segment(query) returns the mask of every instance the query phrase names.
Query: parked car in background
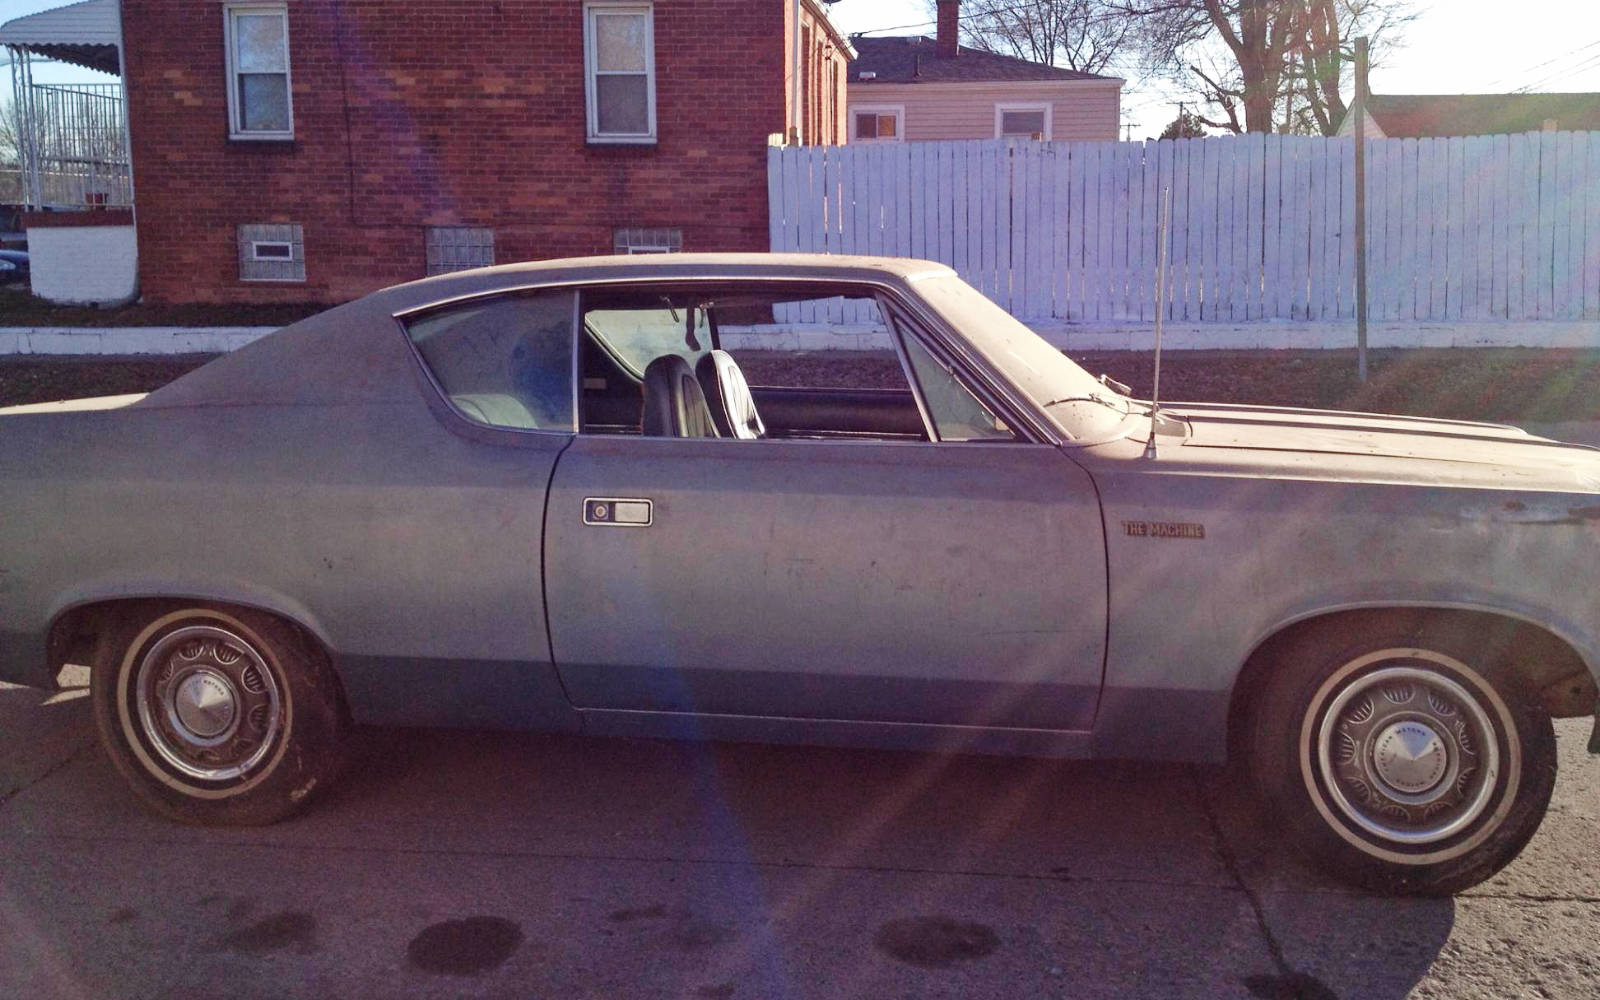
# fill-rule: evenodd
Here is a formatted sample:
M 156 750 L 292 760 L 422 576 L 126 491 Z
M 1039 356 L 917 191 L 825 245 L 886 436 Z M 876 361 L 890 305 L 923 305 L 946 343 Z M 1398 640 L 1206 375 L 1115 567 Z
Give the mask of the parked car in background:
M 1545 813 L 1557 764 L 1551 718 L 1594 714 L 1600 654 L 1600 452 L 1489 424 L 1261 407 L 1175 404 L 1160 411 L 1093 377 L 937 263 L 869 258 L 725 254 L 567 260 L 464 272 L 391 288 L 291 326 L 149 394 L 0 410 L 0 680 L 47 687 L 63 663 L 90 663 L 95 721 L 110 757 L 144 804 L 181 821 L 271 823 L 303 805 L 331 780 L 348 723 L 510 728 L 1076 757 L 1240 762 L 1270 805 L 1266 819 L 1343 878 L 1391 891 L 1450 892 L 1479 882 L 1517 855 Z
M 25 251 L 0 249 L 0 282 L 19 280 L 26 281 L 30 277 L 29 254 Z

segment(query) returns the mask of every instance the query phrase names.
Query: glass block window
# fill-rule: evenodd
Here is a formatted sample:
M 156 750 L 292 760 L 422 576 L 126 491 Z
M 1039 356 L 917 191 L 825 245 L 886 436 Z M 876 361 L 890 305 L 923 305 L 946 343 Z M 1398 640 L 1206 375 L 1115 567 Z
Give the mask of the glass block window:
M 484 227 L 427 227 L 425 239 L 425 251 L 427 275 L 435 275 L 493 265 L 495 261 L 494 234 L 492 229 Z
M 653 32 L 653 7 L 648 3 L 593 0 L 585 6 L 586 89 L 589 142 L 652 143 L 656 140 L 655 79 Z
M 289 60 L 288 15 L 285 3 L 233 2 L 224 5 L 228 82 L 228 101 L 231 137 L 235 139 L 293 139 L 293 122 Z
M 298 224 L 275 224 L 244 224 L 237 227 L 237 235 L 240 281 L 254 281 L 304 282 L 306 278 L 302 226 Z
M 673 228 L 638 228 L 619 228 L 614 231 L 614 252 L 619 255 L 657 253 L 673 253 L 682 251 L 682 230 Z

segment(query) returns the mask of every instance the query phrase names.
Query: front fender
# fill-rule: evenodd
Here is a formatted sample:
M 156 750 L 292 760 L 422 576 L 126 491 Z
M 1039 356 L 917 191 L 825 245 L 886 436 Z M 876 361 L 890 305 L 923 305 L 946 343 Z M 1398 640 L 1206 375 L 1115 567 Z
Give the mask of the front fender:
M 1556 609 L 1537 606 L 1509 595 L 1482 596 L 1440 595 L 1417 595 L 1413 592 L 1408 596 L 1329 599 L 1287 613 L 1255 637 L 1240 664 L 1246 663 L 1273 637 L 1298 624 L 1314 619 L 1343 612 L 1400 609 L 1468 612 L 1507 618 L 1534 626 L 1555 636 L 1571 648 L 1600 688 L 1600 638 L 1583 623 L 1574 621 Z M 1393 589 L 1398 594 L 1402 588 L 1397 584 Z

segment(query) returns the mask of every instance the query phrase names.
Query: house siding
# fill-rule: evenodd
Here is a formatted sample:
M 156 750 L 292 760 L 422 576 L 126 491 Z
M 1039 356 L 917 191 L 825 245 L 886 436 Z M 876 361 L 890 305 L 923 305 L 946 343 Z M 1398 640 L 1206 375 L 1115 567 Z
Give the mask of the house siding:
M 905 109 L 904 134 L 907 141 L 994 139 L 996 103 L 1048 103 L 1052 104 L 1052 140 L 1116 140 L 1120 118 L 1121 81 L 1107 81 L 1084 81 L 906 84 L 873 84 L 852 82 L 848 89 L 849 105 L 903 105 Z
M 220 0 L 123 0 L 131 142 L 136 179 L 141 292 L 158 302 L 338 302 L 426 273 L 425 232 L 431 225 L 492 227 L 499 262 L 612 252 L 616 227 L 680 228 L 687 250 L 762 250 L 767 246 L 766 144 L 785 122 L 783 0 L 659 0 L 655 5 L 658 137 L 654 146 L 599 146 L 586 143 L 582 4 L 570 0 L 298 0 L 288 4 L 295 131 L 294 142 L 230 142 Z M 241 283 L 236 245 L 238 225 L 291 222 L 303 226 L 307 275 L 304 283 Z M 729 52 L 738 52 L 737 71 L 730 71 Z

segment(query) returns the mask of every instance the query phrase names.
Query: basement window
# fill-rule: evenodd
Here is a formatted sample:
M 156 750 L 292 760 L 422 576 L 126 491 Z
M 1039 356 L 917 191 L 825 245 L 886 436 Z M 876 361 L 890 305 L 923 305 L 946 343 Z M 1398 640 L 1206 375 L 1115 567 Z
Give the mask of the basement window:
M 683 241 L 681 229 L 672 228 L 619 228 L 614 231 L 614 252 L 620 255 L 674 253 L 682 251 Z
M 1050 104 L 1032 104 L 1028 105 L 996 105 L 996 138 L 1049 141 L 1051 137 L 1052 109 Z
M 230 138 L 244 140 L 292 140 L 294 136 L 289 57 L 287 6 L 282 3 L 230 2 L 224 4 Z
M 584 5 L 587 126 L 589 143 L 654 144 L 657 138 L 653 28 L 653 6 L 649 3 L 592 0 Z
M 425 238 L 426 273 L 430 276 L 494 265 L 495 261 L 494 230 L 486 227 L 427 227 Z
M 304 282 L 306 278 L 302 227 L 298 224 L 246 224 L 238 226 L 237 235 L 240 280 L 254 282 Z

